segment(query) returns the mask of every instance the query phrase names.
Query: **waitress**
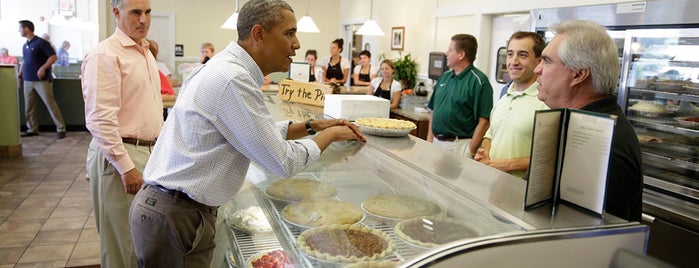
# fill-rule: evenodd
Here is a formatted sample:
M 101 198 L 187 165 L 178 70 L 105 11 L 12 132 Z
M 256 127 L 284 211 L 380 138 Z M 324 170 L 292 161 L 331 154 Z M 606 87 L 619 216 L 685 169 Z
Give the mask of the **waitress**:
M 393 78 L 395 71 L 395 66 L 393 61 L 387 59 L 382 62 L 380 66 L 381 77 L 376 78 L 371 81 L 371 85 L 369 87 L 369 91 L 367 91 L 367 95 L 372 95 L 386 99 L 390 100 L 390 109 L 395 109 L 399 106 L 402 94 L 401 85 L 398 81 L 394 80 Z
M 331 56 L 323 60 L 322 68 L 324 76 L 323 78 L 323 82 L 330 82 L 335 83 L 341 85 L 345 84 L 349 76 L 349 72 L 350 64 L 348 60 L 341 57 L 340 54 L 343 50 L 344 40 L 340 38 L 335 40 L 331 42 L 330 50 Z
M 360 52 L 359 56 L 360 64 L 356 66 L 353 71 L 352 80 L 353 78 L 354 85 L 359 86 L 369 86 L 371 81 L 377 77 L 378 69 L 370 64 L 371 62 L 371 53 L 366 50 Z

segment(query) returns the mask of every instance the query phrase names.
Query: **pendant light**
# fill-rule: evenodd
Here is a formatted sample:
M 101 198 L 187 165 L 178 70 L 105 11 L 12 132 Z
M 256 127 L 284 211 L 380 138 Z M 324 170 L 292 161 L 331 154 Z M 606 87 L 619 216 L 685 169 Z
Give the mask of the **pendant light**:
M 320 31 L 313 20 L 310 15 L 308 15 L 311 11 L 310 5 L 307 0 L 306 1 L 306 16 L 301 17 L 297 23 L 296 21 L 296 30 L 303 33 L 319 33 Z
M 373 0 L 371 1 L 370 12 L 370 18 L 366 21 L 364 23 L 357 31 L 356 33 L 357 35 L 378 36 L 385 36 L 384 32 L 381 29 L 377 23 L 373 18 Z
M 313 20 L 309 15 L 310 10 L 309 6 L 309 2 L 310 1 L 306 0 L 306 15 L 299 19 L 297 23 L 297 30 L 298 32 L 319 33 L 319 29 L 316 25 Z
M 220 28 L 225 29 L 230 29 L 237 30 L 237 23 L 239 14 L 238 11 L 238 0 L 236 0 L 235 11 L 221 26 Z

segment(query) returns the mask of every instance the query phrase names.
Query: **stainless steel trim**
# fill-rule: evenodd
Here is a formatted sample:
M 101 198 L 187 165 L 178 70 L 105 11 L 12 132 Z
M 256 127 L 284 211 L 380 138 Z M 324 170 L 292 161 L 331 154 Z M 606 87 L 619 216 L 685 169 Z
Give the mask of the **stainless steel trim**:
M 655 222 L 655 217 L 652 216 L 648 214 L 644 213 L 642 213 L 642 220 L 645 222 L 651 223 L 651 224 Z

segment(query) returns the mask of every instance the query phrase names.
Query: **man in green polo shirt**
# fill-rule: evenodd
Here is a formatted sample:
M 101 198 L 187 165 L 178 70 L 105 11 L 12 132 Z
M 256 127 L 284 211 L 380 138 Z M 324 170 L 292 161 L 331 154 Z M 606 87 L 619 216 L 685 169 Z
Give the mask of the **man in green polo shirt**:
M 477 41 L 474 36 L 467 34 L 458 34 L 453 36 L 446 54 L 447 66 L 451 69 L 440 76 L 435 87 L 428 106 L 432 111 L 430 119 L 430 126 L 427 138 L 428 141 L 470 158 L 475 154 L 489 125 L 490 112 L 493 106 L 492 102 L 493 90 L 486 75 L 473 66 L 477 51 Z
M 490 126 L 474 159 L 491 166 L 519 177 L 523 176 L 528 167 L 531 147 L 534 118 L 534 111 L 539 110 L 545 110 L 549 107 L 537 98 L 538 90 L 537 76 L 534 72 L 534 68 L 539 64 L 542 51 L 546 45 L 543 38 L 535 33 L 519 31 L 512 34 L 507 43 L 507 60 L 506 64 L 509 76 L 513 80 L 506 93 L 495 105 L 491 113 Z

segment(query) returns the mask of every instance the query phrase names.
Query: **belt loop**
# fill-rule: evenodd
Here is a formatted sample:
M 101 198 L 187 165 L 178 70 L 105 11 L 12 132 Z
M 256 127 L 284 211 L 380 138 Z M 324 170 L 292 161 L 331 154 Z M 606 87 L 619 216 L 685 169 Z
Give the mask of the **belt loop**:
M 138 139 L 134 139 L 136 140 L 135 145 L 138 146 L 139 146 L 140 140 Z

